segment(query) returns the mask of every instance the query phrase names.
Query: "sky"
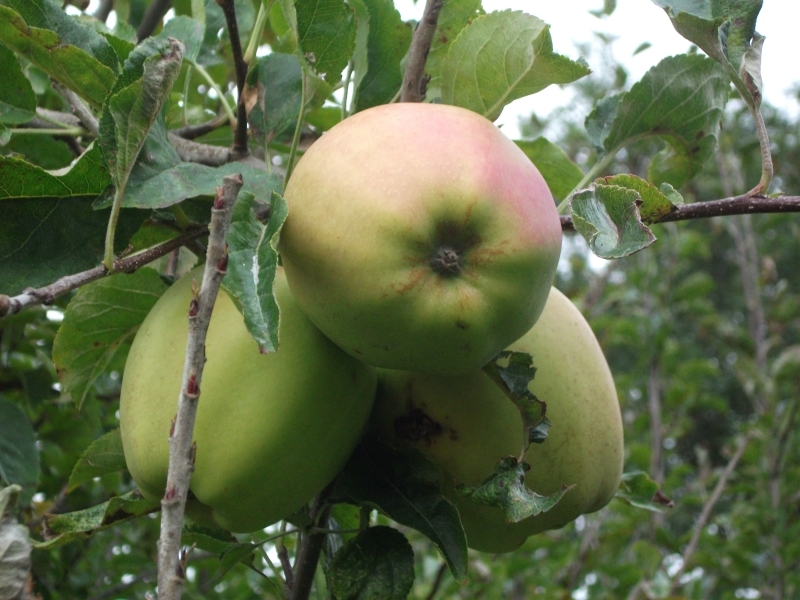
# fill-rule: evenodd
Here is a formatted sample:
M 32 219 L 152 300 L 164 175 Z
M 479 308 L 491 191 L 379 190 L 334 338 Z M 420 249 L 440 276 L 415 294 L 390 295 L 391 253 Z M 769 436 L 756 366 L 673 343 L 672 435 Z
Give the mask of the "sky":
M 647 70 L 666 56 L 686 52 L 691 44 L 674 30 L 665 12 L 650 0 L 617 0 L 617 7 L 611 16 L 597 18 L 588 12 L 602 8 L 604 0 L 483 0 L 483 7 L 488 12 L 507 9 L 521 10 L 538 17 L 550 25 L 555 51 L 574 59 L 580 57 L 575 43 L 584 43 L 594 38 L 592 32 L 600 32 L 618 37 L 613 46 L 614 57 L 629 70 L 631 84 L 639 80 Z M 800 104 L 788 91 L 794 86 L 800 85 L 800 71 L 796 67 L 796 25 L 800 20 L 800 3 L 795 0 L 765 0 L 756 25 L 758 32 L 766 37 L 762 60 L 763 66 L 764 94 L 767 101 L 794 115 L 800 114 Z M 512 137 L 516 137 L 518 119 L 534 111 L 541 116 L 546 116 L 555 108 L 570 102 L 569 86 L 551 86 L 536 95 L 518 100 L 507 107 L 497 122 Z M 395 4 L 404 19 L 420 19 L 425 0 L 395 0 Z M 652 43 L 651 47 L 634 57 L 632 52 L 644 42 Z

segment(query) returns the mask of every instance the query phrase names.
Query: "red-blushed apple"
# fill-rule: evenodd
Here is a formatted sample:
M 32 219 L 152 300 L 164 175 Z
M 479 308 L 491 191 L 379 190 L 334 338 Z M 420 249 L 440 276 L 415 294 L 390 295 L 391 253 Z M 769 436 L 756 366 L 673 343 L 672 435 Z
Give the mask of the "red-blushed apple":
M 284 193 L 290 210 L 280 238 L 280 252 L 292 293 L 309 318 L 342 349 L 369 364 L 390 368 L 453 374 L 482 366 L 531 327 L 543 309 L 554 276 L 561 247 L 561 228 L 553 197 L 536 167 L 496 126 L 478 114 L 452 106 L 416 103 L 402 103 L 373 107 L 344 120 L 316 141 L 297 164 Z
M 551 495 L 565 485 L 574 485 L 551 510 L 515 523 L 508 523 L 501 509 L 482 505 L 456 494 L 456 485 L 479 486 L 502 457 L 520 455 L 522 422 L 517 408 L 481 369 L 459 376 L 442 376 L 379 369 L 378 391 L 370 426 L 382 439 L 398 446 L 413 446 L 420 450 L 443 470 L 442 493 L 457 505 L 470 547 L 492 553 L 513 551 L 531 535 L 563 526 L 583 514 L 599 510 L 609 502 L 619 486 L 623 463 L 623 431 L 616 389 L 603 353 L 587 322 L 569 299 L 553 287 L 543 313 L 531 330 L 507 349 L 532 354 L 537 372 L 528 388 L 547 404 L 546 414 L 553 424 L 544 443 L 531 445 L 524 458 L 532 466 L 526 477 L 526 486 L 541 495 Z
M 189 488 L 203 506 L 190 507 L 190 513 L 209 516 L 219 525 L 234 532 L 256 531 L 294 512 L 320 491 L 338 473 L 356 445 L 371 410 L 376 382 L 375 370 L 342 352 L 305 317 L 291 296 L 281 268 L 276 276 L 275 293 L 281 312 L 278 352 L 261 355 L 234 303 L 223 290 L 219 292 L 206 338 L 206 360 L 193 436 L 197 445 L 196 466 Z M 131 347 L 123 377 L 120 404 L 120 427 L 126 461 L 134 481 L 146 497 L 162 497 L 167 477 L 169 426 L 176 412 L 188 336 L 187 318 L 193 278 L 199 282 L 203 273 L 195 269 L 167 290 L 144 320 Z

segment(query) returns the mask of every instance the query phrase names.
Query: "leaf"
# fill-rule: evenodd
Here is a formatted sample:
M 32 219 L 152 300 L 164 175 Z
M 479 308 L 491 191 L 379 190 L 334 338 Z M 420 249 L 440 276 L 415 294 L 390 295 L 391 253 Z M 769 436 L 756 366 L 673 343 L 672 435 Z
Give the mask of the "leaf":
M 58 514 L 49 514 L 45 516 L 45 540 L 41 542 L 33 541 L 33 547 L 39 549 L 53 549 L 73 541 L 88 538 L 94 533 L 108 528 L 118 523 L 126 521 L 155 512 L 160 509 L 160 499 L 145 499 L 138 490 L 133 490 L 121 496 L 117 496 L 104 503 L 80 511 Z
M 371 438 L 364 438 L 356 449 L 340 475 L 336 491 L 358 504 L 365 504 L 376 507 L 396 522 L 418 530 L 429 538 L 437 547 L 447 562 L 453 576 L 457 581 L 465 582 L 468 575 L 466 538 L 455 506 L 442 495 L 440 489 L 441 474 L 438 468 L 417 450 L 396 450 Z
M 665 181 L 678 188 L 698 173 L 715 148 L 720 121 L 729 91 L 729 84 L 722 70 L 710 59 L 697 55 L 679 55 L 666 58 L 650 70 L 628 92 L 600 101 L 586 120 L 586 128 L 591 140 L 601 153 L 615 153 L 631 142 L 650 136 L 662 136 L 669 146 L 653 160 L 647 178 L 657 186 Z
M 565 493 L 574 487 L 565 485 L 555 493 L 549 496 L 540 496 L 525 486 L 525 473 L 531 468 L 526 462 L 519 462 L 513 457 L 505 457 L 499 461 L 495 467 L 495 472 L 482 482 L 480 486 L 474 488 L 463 485 L 457 486 L 456 490 L 458 494 L 480 504 L 500 508 L 504 513 L 509 523 L 517 523 L 529 517 L 537 515 L 549 510 L 558 503 Z
M 31 581 L 31 547 L 28 528 L 19 524 L 15 517 L 17 498 L 21 488 L 15 484 L 0 490 L 0 598 L 11 600 L 18 599 L 22 600 L 33 597 L 26 591 Z
M 215 580 L 221 578 L 239 563 L 243 563 L 248 564 L 252 562 L 252 557 L 254 552 L 259 546 L 249 543 L 238 543 L 231 546 L 222 552 L 220 556 L 220 563 L 219 568 L 215 576 Z
M 64 314 L 64 319 L 53 343 L 53 360 L 58 369 L 63 392 L 70 394 L 77 407 L 81 407 L 92 385 L 112 361 L 117 353 L 130 344 L 139 326 L 155 303 L 167 287 L 154 269 L 143 268 L 131 274 L 118 274 L 106 277 L 82 287 L 71 301 Z
M 270 142 L 295 126 L 301 109 L 302 95 L 302 71 L 298 57 L 292 54 L 273 53 L 264 57 L 259 58 L 257 64 L 250 69 L 243 94 L 249 122 L 254 138 L 262 145 Z
M 640 200 L 639 194 L 634 190 L 612 185 L 593 185 L 589 188 L 573 195 L 570 200 L 574 227 L 586 240 L 593 253 L 603 258 L 620 258 L 639 251 L 655 242 L 656 238 L 643 222 L 636 205 Z
M 176 16 L 165 23 L 160 33 L 156 37 L 167 42 L 170 37 L 181 41 L 184 47 L 183 60 L 194 62 L 199 55 L 203 39 L 203 26 L 196 20 L 186 16 Z
M 623 473 L 620 485 L 615 497 L 630 505 L 654 512 L 665 512 L 665 510 L 674 506 L 674 502 L 662 493 L 659 486 L 647 473 L 640 471 Z
M 194 544 L 200 549 L 217 555 L 221 555 L 230 548 L 239 544 L 236 538 L 230 533 L 220 529 L 213 529 L 193 524 L 185 524 L 182 533 L 182 544 L 190 546 Z
M 273 286 L 278 263 L 277 240 L 282 226 L 288 213 L 286 202 L 279 194 L 273 192 L 270 204 L 270 217 L 266 227 L 258 221 L 252 211 L 253 198 L 251 194 L 240 194 L 233 211 L 232 221 L 228 236 L 228 271 L 223 281 L 224 288 L 236 298 L 241 305 L 246 327 L 258 344 L 262 353 L 277 351 L 278 345 L 279 308 L 273 294 Z
M 677 209 L 670 198 L 652 184 L 645 180 L 630 174 L 623 174 L 602 178 L 595 181 L 596 185 L 612 185 L 636 191 L 641 202 L 637 207 L 643 223 L 649 224 L 657 222 Z M 662 184 L 666 187 L 670 184 Z
M 8 6 L 18 12 L 30 27 L 52 30 L 59 35 L 63 43 L 72 45 L 83 50 L 111 69 L 116 73 L 118 66 L 118 58 L 110 44 L 89 25 L 66 14 L 60 3 L 53 0 L 2 0 L 1 4 Z
M 29 27 L 24 18 L 15 11 L 5 6 L 0 6 L 0 41 L 32 63 L 94 105 L 99 107 L 112 87 L 116 76 L 113 69 L 79 47 L 65 43 L 58 34 L 48 28 Z M 102 36 L 95 34 L 100 39 L 107 44 Z
M 242 174 L 244 183 L 240 193 L 252 193 L 260 202 L 267 203 L 273 191 L 281 190 L 281 181 L 277 175 L 239 162 L 227 163 L 218 167 L 211 167 L 195 163 L 181 162 L 174 166 L 158 173 L 140 183 L 131 182 L 125 192 L 122 203 L 122 207 L 130 207 L 154 209 L 165 208 L 178 203 L 186 199 L 201 196 L 213 197 L 225 176 L 238 173 Z M 137 175 L 138 180 L 145 173 L 141 173 Z M 134 180 L 134 172 L 129 179 Z
M 711 0 L 652 0 L 655 4 L 665 9 L 676 30 L 684 37 L 698 46 L 717 62 L 728 61 L 738 71 L 743 57 L 749 47 L 750 41 L 754 37 L 756 21 L 764 0 L 737 0 L 722 2 Z
M 542 443 L 546 437 L 549 426 L 549 422 L 546 417 L 546 403 L 538 399 L 529 389 L 530 382 L 535 378 L 536 369 L 533 365 L 533 359 L 528 353 L 519 352 L 503 351 L 482 369 L 515 405 L 519 410 L 523 425 L 523 441 L 521 457 L 532 443 Z
M 100 121 L 99 145 L 105 162 L 117 189 L 125 189 L 129 176 L 152 125 L 156 120 L 179 72 L 183 53 L 183 45 L 177 40 L 159 40 L 149 38 L 134 50 L 126 61 L 123 71 L 104 105 Z
M 23 491 L 22 499 L 23 503 L 29 502 L 35 490 L 39 480 L 40 467 L 39 452 L 36 446 L 36 436 L 28 418 L 18 406 L 0 395 L 0 479 L 9 485 L 16 484 L 22 487 Z
M 109 216 L 108 210 L 94 211 L 90 199 L 70 197 L 58 198 L 44 197 L 40 198 L 7 200 L 0 201 L 0 290 L 6 294 L 13 295 L 28 287 L 38 287 L 49 284 L 66 275 L 80 272 L 97 266 L 102 257 L 105 243 L 105 229 Z M 115 245 L 117 251 L 124 250 L 128 241 L 147 215 L 142 211 L 122 210 L 118 224 Z
M 518 11 L 504 10 L 478 17 L 458 35 L 451 45 L 441 69 L 442 103 L 465 107 L 493 120 L 499 116 L 504 106 L 515 100 L 538 92 L 552 84 L 570 83 L 590 73 L 589 67 L 553 52 L 549 26 L 536 17 Z
M 440 11 L 436 29 L 425 65 L 425 73 L 431 77 L 427 87 L 426 99 L 430 100 L 441 97 L 441 72 L 442 64 L 453 41 L 464 28 L 474 19 L 484 13 L 481 4 L 481 0 L 451 0 L 444 3 Z
M 540 137 L 532 141 L 514 141 L 535 165 L 545 180 L 554 197 L 559 200 L 563 200 L 580 182 L 584 176 L 580 167 L 570 159 L 564 150 L 543 137 Z
M 23 73 L 16 57 L 11 51 L 4 46 L 0 45 L 0 71 L 3 75 L 3 84 L 0 88 L 0 123 L 12 125 L 27 123 L 36 115 L 36 98 L 30 83 Z
M 108 432 L 90 444 L 81 456 L 72 471 L 69 480 L 69 486 L 68 491 L 72 491 L 82 484 L 108 473 L 113 473 L 125 470 L 127 467 L 123 451 L 122 443 L 119 428 Z
M 356 71 L 355 78 L 360 82 L 356 89 L 355 112 L 390 102 L 400 89 L 403 76 L 401 68 L 401 61 L 406 54 L 410 45 L 412 33 L 410 26 L 402 21 L 399 13 L 390 0 L 362 0 L 369 16 L 369 26 L 367 48 L 367 65 L 366 72 Z
M 406 600 L 414 581 L 414 554 L 408 541 L 402 533 L 390 527 L 384 526 L 375 526 L 360 532 L 357 537 L 347 542 L 336 554 L 330 564 L 328 573 L 331 591 L 337 600 Z
M 338 82 L 355 48 L 356 26 L 353 8 L 341 0 L 295 0 L 295 5 L 299 51 L 309 66 L 331 84 Z
M 56 171 L 47 171 L 18 157 L 8 156 L 0 156 L 0 201 L 12 199 L 68 198 L 74 197 L 85 198 L 98 195 L 106 189 L 111 181 L 109 176 L 103 165 L 99 149 L 94 145 L 67 168 Z M 0 203 L 0 212 L 8 205 Z

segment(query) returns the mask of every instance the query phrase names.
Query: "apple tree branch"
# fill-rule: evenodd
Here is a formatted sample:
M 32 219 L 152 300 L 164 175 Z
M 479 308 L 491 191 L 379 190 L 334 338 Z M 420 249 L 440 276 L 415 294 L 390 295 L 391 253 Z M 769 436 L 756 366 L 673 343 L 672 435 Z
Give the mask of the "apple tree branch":
M 205 361 L 205 340 L 213 308 L 220 285 L 227 268 L 227 248 L 226 239 L 231 220 L 233 206 L 243 183 L 241 175 L 232 175 L 224 178 L 213 205 L 206 262 L 202 280 L 199 290 L 193 290 L 192 299 L 188 308 L 189 328 L 186 357 L 177 412 L 169 437 L 170 457 L 165 494 L 162 500 L 161 534 L 158 544 L 158 600 L 180 600 L 185 582 L 185 568 L 189 552 L 180 549 L 181 535 L 188 491 L 196 454 L 196 446 L 192 441 L 193 431 Z

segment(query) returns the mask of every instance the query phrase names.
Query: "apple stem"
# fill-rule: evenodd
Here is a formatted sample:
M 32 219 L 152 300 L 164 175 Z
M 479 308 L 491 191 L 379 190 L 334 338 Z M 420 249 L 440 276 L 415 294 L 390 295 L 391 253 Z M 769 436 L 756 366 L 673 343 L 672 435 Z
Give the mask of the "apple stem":
M 243 183 L 241 175 L 231 175 L 225 177 L 217 191 L 217 198 L 212 209 L 209 240 L 203 277 L 199 290 L 193 294 L 189 309 L 189 328 L 186 356 L 176 418 L 170 430 L 169 443 L 170 455 L 165 495 L 161 503 L 162 507 L 161 530 L 158 545 L 158 600 L 180 600 L 185 582 L 185 563 L 189 554 L 180 547 L 185 508 L 191 476 L 194 470 L 196 447 L 192 440 L 205 360 L 205 340 L 213 308 L 220 285 L 225 273 L 224 269 L 227 252 L 226 239 L 231 220 L 233 206 Z

